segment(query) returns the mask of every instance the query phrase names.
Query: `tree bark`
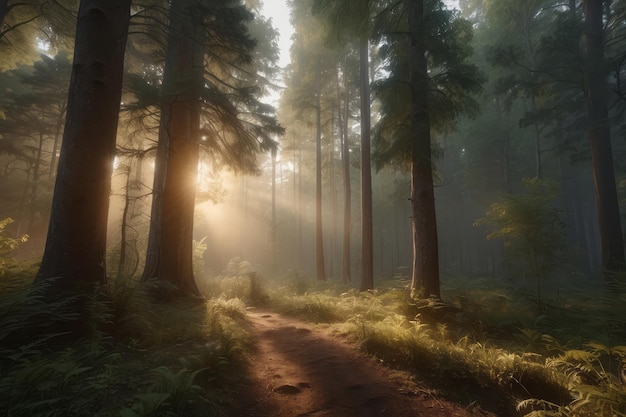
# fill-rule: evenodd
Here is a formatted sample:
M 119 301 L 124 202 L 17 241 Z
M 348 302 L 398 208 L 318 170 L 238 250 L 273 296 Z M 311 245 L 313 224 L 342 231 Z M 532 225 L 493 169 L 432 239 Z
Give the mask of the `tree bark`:
M 362 233 L 362 277 L 360 291 L 366 291 L 374 288 L 373 277 L 373 237 L 372 214 L 371 157 L 371 132 L 370 97 L 369 70 L 369 60 L 368 41 L 367 34 L 361 34 L 359 49 L 360 65 L 360 90 L 361 96 L 360 100 L 361 130 L 361 211 Z
M 323 236 L 322 211 L 322 146 L 321 142 L 322 138 L 321 125 L 321 64 L 318 59 L 316 78 L 316 124 L 317 128 L 316 135 L 316 266 L 317 280 L 322 281 L 326 281 L 325 263 L 324 254 Z
M 106 283 L 105 255 L 108 209 L 120 103 L 125 49 L 130 15 L 130 0 L 82 0 L 78 15 L 72 75 L 69 90 L 66 122 L 53 199 L 48 235 L 42 262 L 35 281 L 56 278 L 49 291 L 56 292 L 75 289 L 82 284 L 94 285 Z
M 277 149 L 273 148 L 271 151 L 272 169 L 272 209 L 271 232 L 271 259 L 272 271 L 277 271 L 277 230 L 276 207 L 276 167 Z
M 164 84 L 164 105 L 168 108 L 162 115 L 161 125 L 165 127 L 167 138 L 167 156 L 164 171 L 161 205 L 160 227 L 155 233 L 160 235 L 158 253 L 158 266 L 155 277 L 169 281 L 177 287 L 179 295 L 201 295 L 194 278 L 193 269 L 193 222 L 195 203 L 197 168 L 199 159 L 200 93 L 202 86 L 204 44 L 201 40 L 203 31 L 196 19 L 198 14 L 190 5 L 189 1 L 172 2 L 170 13 L 170 32 L 168 40 L 168 59 L 166 63 L 168 75 L 168 82 Z
M 343 119 L 339 111 L 340 121 L 340 132 L 342 148 L 343 184 L 344 190 L 344 208 L 343 221 L 342 272 L 343 282 L 347 283 L 351 281 L 351 201 L 352 197 L 351 188 L 350 163 L 350 151 L 348 130 L 349 106 L 349 86 L 347 70 L 348 66 L 346 61 L 344 72 L 344 98 Z
M 411 51 L 410 56 L 410 78 L 412 101 L 412 109 L 411 113 L 413 137 L 412 144 L 411 177 L 412 223 L 413 247 L 413 265 L 411 291 L 413 295 L 420 294 L 427 297 L 440 297 L 438 247 L 431 155 L 430 126 L 428 103 L 428 86 L 427 63 L 425 55 L 426 49 L 424 42 L 424 0 L 407 0 Z
M 603 0 L 585 0 L 583 4 L 585 20 L 584 26 L 587 52 L 586 69 L 586 83 L 585 90 L 588 121 L 588 136 L 591 151 L 596 201 L 598 212 L 602 254 L 602 267 L 605 272 L 612 272 L 623 270 L 625 261 L 624 256 L 624 249 L 611 143 L 608 107 L 607 87 L 605 77 L 604 60 Z
M 156 155 L 155 159 L 149 232 L 146 253 L 146 258 L 143 272 L 141 278 L 143 282 L 159 277 L 160 273 L 159 269 L 160 257 L 161 235 L 162 209 L 163 190 L 165 183 L 165 177 L 167 166 L 169 143 L 169 132 L 165 122 L 170 118 L 170 103 L 162 103 L 160 111 L 160 122 Z M 164 72 L 164 85 L 169 85 L 169 68 L 167 63 Z M 168 47 L 168 55 L 173 52 L 173 47 L 171 52 Z

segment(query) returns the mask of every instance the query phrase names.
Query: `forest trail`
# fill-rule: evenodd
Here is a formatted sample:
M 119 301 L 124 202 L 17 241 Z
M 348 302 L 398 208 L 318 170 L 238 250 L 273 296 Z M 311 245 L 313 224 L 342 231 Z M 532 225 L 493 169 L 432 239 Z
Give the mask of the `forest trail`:
M 234 417 L 369 417 L 380 416 L 403 417 L 407 416 L 452 417 L 476 416 L 471 411 L 437 396 L 434 392 L 413 382 L 408 373 L 391 370 L 381 365 L 375 358 L 366 356 L 352 343 L 322 327 L 309 324 L 265 310 L 251 309 L 247 314 L 256 346 L 250 357 L 249 382 L 239 393 L 235 406 L 227 415 Z

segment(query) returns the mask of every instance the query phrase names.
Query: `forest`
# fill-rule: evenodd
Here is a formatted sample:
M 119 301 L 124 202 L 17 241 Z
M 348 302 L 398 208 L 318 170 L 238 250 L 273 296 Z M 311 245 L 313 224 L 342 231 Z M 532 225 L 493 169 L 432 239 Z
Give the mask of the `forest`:
M 0 414 L 7 416 L 209 416 L 242 417 L 334 416 L 626 417 L 626 266 L 623 221 L 626 207 L 626 0 L 0 0 Z

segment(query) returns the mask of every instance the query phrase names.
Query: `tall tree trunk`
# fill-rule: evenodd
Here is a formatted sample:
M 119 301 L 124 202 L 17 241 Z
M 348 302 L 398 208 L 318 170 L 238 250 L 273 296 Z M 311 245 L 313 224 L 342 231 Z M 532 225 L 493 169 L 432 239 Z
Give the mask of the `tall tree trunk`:
M 322 146 L 321 117 L 321 64 L 318 59 L 316 77 L 316 128 L 317 126 L 316 135 L 316 268 L 317 280 L 326 281 L 324 252 L 323 237 L 322 209 Z
M 130 161 L 126 168 L 126 178 L 124 190 L 124 204 L 122 214 L 120 229 L 120 251 L 117 269 L 117 278 L 122 277 L 125 273 L 127 265 L 127 241 L 128 221 L 131 199 L 130 192 L 131 190 L 130 179 L 132 167 L 131 166 Z
M 329 256 L 330 256 L 329 263 L 329 273 L 331 278 L 335 276 L 335 267 L 337 235 L 338 224 L 337 205 L 337 197 L 335 173 L 335 114 L 333 109 L 329 148 L 329 167 L 331 215 L 331 222 L 332 226 L 331 231 L 331 238 Z
M 162 196 L 165 183 L 165 174 L 167 169 L 167 165 L 169 144 L 169 131 L 165 121 L 170 119 L 170 103 L 162 103 L 160 111 L 160 122 L 158 138 L 157 150 L 155 159 L 149 232 L 146 253 L 146 258 L 144 268 L 141 279 L 143 282 L 159 277 L 160 273 L 159 269 L 160 257 L 162 210 Z M 166 63 L 164 74 L 164 87 L 171 84 L 169 74 L 171 66 Z M 168 49 L 168 56 L 175 51 L 172 46 L 172 50 Z
M 172 2 L 170 13 L 171 36 L 167 42 L 174 42 L 174 60 L 168 63 L 173 66 L 172 80 L 174 89 L 165 92 L 171 94 L 166 100 L 169 104 L 168 118 L 164 123 L 168 128 L 169 140 L 162 200 L 162 213 L 160 229 L 161 237 L 159 256 L 159 278 L 170 282 L 177 286 L 179 295 L 201 295 L 193 276 L 193 220 L 195 207 L 196 183 L 199 155 L 200 102 L 198 97 L 202 88 L 204 45 L 202 41 L 203 29 L 197 19 L 198 11 L 191 7 L 189 1 Z
M 193 273 L 193 220 L 195 205 L 195 199 L 197 168 L 199 157 L 199 145 L 197 141 L 198 135 L 200 106 L 198 101 L 192 96 L 180 95 L 179 100 L 171 105 L 171 118 L 168 124 L 170 128 L 170 142 L 168 156 L 168 160 L 162 204 L 161 241 L 159 259 L 159 278 L 170 282 L 177 286 L 180 295 L 194 294 L 200 297 L 200 292 L 196 285 Z
M 349 117 L 349 86 L 347 70 L 348 66 L 346 61 L 343 75 L 344 79 L 344 98 L 343 119 L 339 111 L 340 121 L 340 132 L 342 151 L 343 183 L 344 189 L 344 205 L 343 230 L 342 271 L 343 283 L 351 282 L 351 201 L 352 197 L 351 192 L 350 159 L 349 135 L 348 133 L 349 125 L 348 121 Z
M 410 56 L 410 78 L 412 101 L 412 129 L 414 136 L 412 141 L 411 184 L 413 251 L 413 265 L 411 291 L 413 295 L 421 293 L 427 297 L 434 296 L 440 298 L 438 246 L 431 156 L 430 127 L 428 101 L 428 84 L 427 63 L 425 55 L 426 49 L 424 42 L 424 0 L 407 0 L 411 51 Z
M 73 68 L 69 91 L 67 116 L 53 199 L 48 235 L 42 262 L 36 278 L 36 282 L 51 278 L 57 278 L 49 290 L 54 293 L 77 288 L 81 284 L 96 285 L 106 283 L 105 256 L 108 209 L 120 103 L 125 49 L 130 15 L 130 0 L 82 0 L 78 14 Z
M 277 271 L 277 233 L 276 210 L 276 167 L 277 149 L 273 147 L 271 151 L 272 165 L 272 207 L 271 230 L 271 258 L 272 271 Z
M 588 136 L 590 145 L 599 221 L 602 255 L 602 267 L 605 272 L 612 272 L 624 269 L 624 248 L 614 169 L 610 132 L 610 125 L 607 101 L 607 90 L 604 65 L 603 0 L 584 0 L 584 6 L 586 46 L 587 50 L 586 71 L 586 84 L 585 89 L 588 120 Z
M 360 99 L 361 131 L 361 201 L 362 243 L 362 276 L 360 290 L 366 291 L 374 288 L 373 277 L 373 236 L 372 213 L 372 191 L 371 168 L 371 134 L 370 99 L 368 38 L 366 34 L 362 34 L 360 38 L 359 50 L 360 64 L 360 91 L 361 95 Z
M 294 234 L 292 262 L 291 265 L 295 270 L 300 265 L 299 242 L 300 242 L 299 235 L 299 219 L 300 215 L 299 206 L 299 194 L 298 177 L 299 163 L 297 150 L 298 148 L 298 140 L 296 137 L 293 152 L 293 170 L 292 177 L 293 183 L 292 210 Z

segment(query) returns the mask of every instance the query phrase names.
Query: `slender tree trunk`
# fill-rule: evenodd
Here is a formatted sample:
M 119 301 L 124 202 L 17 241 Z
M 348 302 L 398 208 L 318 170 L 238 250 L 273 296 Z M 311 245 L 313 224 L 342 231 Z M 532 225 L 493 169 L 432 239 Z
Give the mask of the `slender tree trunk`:
M 49 290 L 54 293 L 74 289 L 81 284 L 102 284 L 106 282 L 105 259 L 106 239 L 109 198 L 120 103 L 125 48 L 130 15 L 130 0 L 82 0 L 78 14 L 73 68 L 69 91 L 68 107 L 61 154 L 53 199 L 48 235 L 42 262 L 35 282 L 51 278 L 57 278 Z
M 126 269 L 127 259 L 127 241 L 128 219 L 130 207 L 130 189 L 131 191 L 130 182 L 131 168 L 130 163 L 127 167 L 126 178 L 124 190 L 124 205 L 122 213 L 120 232 L 120 252 L 117 271 L 117 278 L 123 276 Z
M 413 265 L 411 291 L 413 295 L 421 293 L 427 297 L 440 297 L 438 254 L 438 246 L 431 157 L 430 128 L 428 101 L 428 85 L 427 64 L 425 56 L 426 50 L 424 42 L 424 0 L 407 0 L 411 50 L 410 57 L 410 75 L 412 99 L 412 129 L 414 136 L 412 141 L 411 184 L 413 251 Z
M 169 140 L 168 128 L 165 121 L 170 119 L 170 105 L 162 102 L 160 112 L 160 122 L 157 149 L 155 160 L 153 181 L 150 223 L 146 254 L 146 259 L 141 279 L 144 282 L 159 277 L 160 273 L 159 271 L 161 236 L 162 209 L 162 196 L 165 183 L 165 176 L 167 167 Z M 164 85 L 169 85 L 168 76 L 169 67 L 166 65 L 164 77 Z M 174 51 L 172 47 L 172 51 L 168 50 L 168 54 Z
M 297 140 L 298 158 L 297 168 L 298 176 L 297 211 L 297 232 L 296 234 L 297 242 L 296 242 L 298 266 L 302 266 L 303 262 L 303 198 L 302 175 L 302 149 L 300 145 L 300 140 L 298 136 Z
M 371 134 L 369 67 L 369 53 L 368 49 L 369 45 L 367 35 L 363 34 L 360 39 L 359 51 L 360 61 L 360 88 L 361 96 L 360 100 L 361 110 L 361 206 L 362 238 L 362 277 L 360 291 L 366 291 L 374 288 L 373 275 L 373 236 L 372 213 L 372 191 L 371 168 Z
M 41 167 L 43 148 L 44 140 L 43 133 L 40 131 L 39 136 L 37 150 L 34 160 L 32 181 L 30 187 L 29 207 L 27 233 L 32 233 L 32 228 L 34 224 L 37 202 L 37 198 L 41 174 Z
M 300 215 L 299 206 L 299 197 L 298 174 L 299 167 L 298 164 L 298 155 L 297 151 L 298 147 L 298 140 L 296 137 L 293 152 L 293 171 L 292 175 L 293 185 L 292 208 L 293 224 L 294 232 L 295 230 L 293 245 L 292 267 L 295 269 L 300 265 L 299 244 L 299 219 Z
M 276 165 L 277 151 L 274 147 L 271 152 L 272 164 L 272 208 L 271 231 L 271 242 L 272 270 L 275 271 L 277 270 L 277 234 L 276 211 Z
M 342 271 L 343 283 L 351 282 L 351 204 L 352 196 L 351 190 L 349 134 L 348 133 L 349 125 L 348 121 L 349 117 L 349 86 L 347 70 L 348 66 L 346 61 L 344 72 L 344 97 L 343 120 L 342 120 L 340 111 L 340 125 L 341 129 L 340 134 L 341 138 L 344 196 L 343 236 L 342 263 Z
M 323 239 L 322 206 L 322 143 L 321 120 L 321 64 L 318 59 L 316 78 L 316 124 L 317 128 L 316 135 L 316 266 L 317 280 L 324 281 L 326 280 L 325 264 Z
M 22 191 L 20 201 L 18 208 L 18 213 L 20 214 L 16 223 L 17 233 L 19 235 L 23 233 L 25 226 L 24 227 L 26 218 L 27 217 L 22 214 L 26 211 L 27 199 L 29 189 L 28 185 L 31 180 L 32 164 L 27 162 L 27 167 L 26 172 L 27 176 L 25 180 L 25 185 Z
M 615 272 L 624 268 L 624 248 L 612 152 L 608 106 L 607 88 L 605 78 L 604 61 L 603 0 L 584 0 L 584 6 L 586 46 L 587 50 L 586 71 L 586 84 L 585 88 L 588 119 L 588 136 L 590 145 L 599 221 L 602 255 L 602 267 L 605 272 Z
M 337 207 L 337 196 L 335 174 L 335 115 L 333 110 L 331 128 L 329 149 L 330 149 L 329 155 L 330 191 L 331 215 L 331 222 L 332 226 L 331 235 L 331 244 L 329 256 L 330 256 L 329 263 L 329 273 L 331 278 L 335 276 L 335 267 L 337 235 L 338 224 Z
M 49 169 L 48 179 L 51 187 L 54 176 L 57 171 L 57 153 L 59 148 L 59 144 L 61 136 L 61 129 L 63 125 L 63 120 L 67 111 L 65 101 L 62 105 L 62 109 L 61 113 L 58 117 L 57 122 L 55 126 L 55 131 L 53 145 L 51 153 L 51 157 Z

